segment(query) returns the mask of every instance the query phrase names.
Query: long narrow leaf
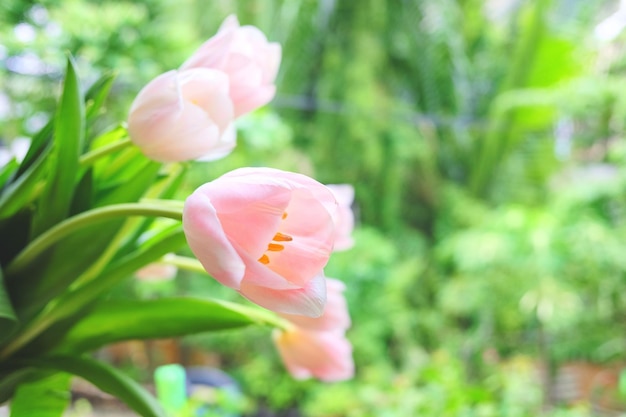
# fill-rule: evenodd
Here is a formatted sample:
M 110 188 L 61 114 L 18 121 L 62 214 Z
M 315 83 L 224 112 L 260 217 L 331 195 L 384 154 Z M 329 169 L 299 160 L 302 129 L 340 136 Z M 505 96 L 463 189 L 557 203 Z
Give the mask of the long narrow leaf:
M 54 325 L 23 348 L 31 353 L 47 352 L 54 348 L 64 336 L 66 332 L 76 321 L 80 321 L 82 312 L 113 287 L 140 268 L 159 259 L 166 254 L 178 251 L 186 242 L 182 227 L 178 226 L 175 230 L 168 231 L 155 242 L 132 253 L 117 261 L 107 269 L 103 274 L 72 291 L 69 291 L 57 298 L 56 307 L 47 313 L 47 317 L 54 317 Z M 26 305 L 27 310 L 31 305 Z
M 5 166 L 0 167 L 0 191 L 3 188 L 19 168 L 20 165 L 16 162 L 15 158 L 13 158 L 4 165 Z
M 7 186 L 0 196 L 0 219 L 7 218 L 11 216 L 17 212 L 36 197 L 39 183 L 49 163 L 48 157 L 51 151 L 48 148 L 40 154 L 36 161 L 33 162 L 25 172 Z
M 122 179 L 118 182 L 111 184 L 110 188 L 106 190 L 97 190 L 96 197 L 95 206 L 101 207 L 106 205 L 132 201 L 137 201 L 146 191 L 154 181 L 160 168 L 160 164 L 144 159 L 143 160 L 133 159 L 129 167 L 134 169 L 133 175 Z
M 203 332 L 238 328 L 260 322 L 259 318 L 253 314 L 254 309 L 247 312 L 242 310 L 239 305 L 212 300 L 187 297 L 143 301 L 133 300 L 114 300 L 102 302 L 84 318 L 71 330 L 62 344 L 63 348 L 81 351 L 92 350 L 110 343 L 124 340 L 164 338 L 175 337 Z
M 4 285 L 4 280 L 1 268 L 0 270 L 0 344 L 12 334 L 18 323 L 17 318 L 13 309 L 11 302 Z
M 17 173 L 17 177 L 21 176 L 25 172 L 29 169 L 34 162 L 39 158 L 42 152 L 49 148 L 49 144 L 51 140 L 53 132 L 54 120 L 50 119 L 41 130 L 32 137 L 30 146 L 23 160 Z
M 26 382 L 37 380 L 37 371 L 32 368 L 22 367 L 13 370 L 0 372 L 0 404 L 2 404 L 13 397 L 18 386 Z
M 86 114 L 88 120 L 96 116 L 100 110 L 112 86 L 116 76 L 114 73 L 110 72 L 105 74 L 90 87 L 85 96 L 86 108 Z
M 143 387 L 129 377 L 110 366 L 87 357 L 65 356 L 57 356 L 53 357 L 47 357 L 26 362 L 29 365 L 44 369 L 50 369 L 69 373 L 80 377 L 88 381 L 100 389 L 120 399 L 136 412 L 145 417 L 166 417 L 163 409 L 153 396 L 148 393 Z
M 64 291 L 86 270 L 97 260 L 117 232 L 124 221 L 123 219 L 111 219 L 100 223 L 91 224 L 63 239 L 51 249 L 38 256 L 35 262 L 30 263 L 25 269 L 16 274 L 7 275 L 7 287 L 13 295 L 14 306 L 19 317 L 24 320 L 28 320 L 52 299 Z
M 177 191 L 179 190 L 187 172 L 187 166 L 181 165 L 170 169 L 169 175 L 159 182 L 152 186 L 150 190 L 146 195 L 147 198 L 164 199 L 172 199 Z M 137 243 L 141 235 L 154 223 L 155 219 L 153 218 L 145 218 L 128 237 L 119 251 L 121 253 L 125 253 L 131 250 Z
M 515 113 L 508 112 L 501 114 L 492 114 L 487 135 L 479 145 L 479 151 L 473 171 L 470 176 L 470 189 L 475 195 L 484 196 L 489 187 L 490 181 L 497 177 L 494 173 L 497 167 L 505 157 L 515 123 Z M 535 65 L 537 53 L 544 34 L 546 11 L 550 0 L 540 0 L 530 4 L 532 14 L 529 23 L 517 41 L 517 46 L 511 60 L 510 70 L 502 88 L 501 92 L 525 87 Z
M 84 105 L 73 60 L 70 55 L 68 59 L 64 86 L 54 124 L 54 145 L 52 153 L 52 169 L 40 202 L 40 210 L 34 220 L 32 235 L 37 236 L 48 228 L 67 217 L 72 200 L 79 164 L 79 157 L 82 152 L 85 120 L 84 111 Z

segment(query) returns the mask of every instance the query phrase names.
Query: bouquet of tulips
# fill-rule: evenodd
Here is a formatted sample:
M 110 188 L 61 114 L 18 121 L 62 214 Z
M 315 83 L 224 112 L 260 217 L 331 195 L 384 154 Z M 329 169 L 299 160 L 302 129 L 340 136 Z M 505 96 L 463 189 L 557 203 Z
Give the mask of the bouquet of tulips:
M 270 168 L 240 168 L 202 185 L 183 201 L 173 199 L 189 165 L 225 157 L 236 145 L 235 119 L 269 102 L 275 94 L 274 82 L 281 58 L 281 48 L 253 26 L 241 26 L 233 15 L 225 20 L 217 34 L 206 42 L 181 67 L 158 76 L 140 91 L 130 109 L 127 122 L 101 133 L 95 127 L 114 77 L 105 75 L 83 94 L 71 56 L 69 60 L 55 117 L 32 139 L 25 155 L 5 157 L 0 172 L 0 404 L 10 400 L 12 415 L 60 415 L 68 404 L 56 391 L 69 389 L 71 375 L 77 375 L 118 398 L 142 416 L 164 416 L 163 408 L 142 386 L 113 367 L 90 357 L 89 352 L 114 342 L 135 339 L 164 338 L 252 325 L 273 327 L 273 339 L 288 371 L 296 378 L 314 377 L 326 381 L 346 380 L 354 374 L 351 347 L 344 334 L 350 324 L 342 282 L 324 277 L 323 269 L 333 251 L 351 246 L 351 186 L 326 186 L 304 175 Z M 203 272 L 254 303 L 232 303 L 203 296 L 121 300 L 109 296 L 110 290 L 138 271 L 157 262 Z M 178 255 L 188 247 L 196 258 Z

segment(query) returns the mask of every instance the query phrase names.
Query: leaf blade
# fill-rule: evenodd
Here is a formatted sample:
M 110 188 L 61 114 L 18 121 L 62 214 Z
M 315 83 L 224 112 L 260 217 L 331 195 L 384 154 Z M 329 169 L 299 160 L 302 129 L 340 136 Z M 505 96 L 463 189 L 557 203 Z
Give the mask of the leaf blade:
M 11 415 L 22 417 L 60 417 L 68 405 L 70 400 L 69 387 L 71 376 L 63 373 L 54 373 L 49 375 L 45 375 L 35 381 L 23 383 L 18 386 L 11 401 Z
M 97 306 L 69 332 L 62 346 L 66 349 L 82 351 L 91 350 L 118 341 L 136 339 L 150 339 L 176 337 L 196 333 L 237 328 L 259 323 L 259 318 L 245 312 L 238 305 L 215 300 L 187 297 L 153 299 L 151 300 L 115 300 L 103 302 Z
M 54 144 L 51 156 L 52 160 L 51 178 L 47 181 L 45 189 L 41 198 L 40 206 L 45 207 L 45 212 L 41 211 L 34 219 L 33 236 L 38 235 L 53 225 L 67 217 L 70 207 L 79 166 L 79 157 L 82 151 L 84 138 L 85 114 L 81 90 L 74 63 L 73 58 L 68 56 L 66 75 L 62 93 L 54 122 Z
M 18 320 L 13 308 L 11 301 L 5 288 L 2 270 L 0 267 L 0 344 L 13 333 L 18 324 Z
M 145 417 L 167 417 L 158 401 L 138 383 L 126 375 L 106 364 L 86 357 L 66 356 L 54 356 L 37 359 L 30 361 L 25 361 L 25 364 L 43 369 L 49 369 L 69 373 L 80 377 L 88 381 L 100 389 L 120 399 L 135 411 Z
M 106 73 L 91 86 L 85 95 L 86 109 L 86 115 L 87 119 L 91 119 L 98 115 L 98 113 L 101 109 L 110 91 L 117 74 L 113 72 Z

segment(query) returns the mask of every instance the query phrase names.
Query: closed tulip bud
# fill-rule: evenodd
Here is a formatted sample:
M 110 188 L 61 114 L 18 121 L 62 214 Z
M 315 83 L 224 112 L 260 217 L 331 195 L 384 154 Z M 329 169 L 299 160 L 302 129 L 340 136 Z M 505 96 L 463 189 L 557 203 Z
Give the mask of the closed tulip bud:
M 199 159 L 216 159 L 226 155 L 235 147 L 235 132 L 233 126 L 233 105 L 229 95 L 228 78 L 223 72 L 200 68 L 183 71 L 170 71 L 157 77 L 142 89 L 132 104 L 128 119 L 128 131 L 131 139 L 147 157 L 162 162 L 172 162 Z
M 232 14 L 224 21 L 216 35 L 208 40 L 182 65 L 180 69 L 201 68 L 209 68 L 216 69 L 228 74 L 230 86 L 230 95 L 234 104 L 235 116 L 239 116 L 251 111 L 267 103 L 274 97 L 276 89 L 274 83 L 279 67 L 281 59 L 281 45 L 269 42 L 264 34 L 257 28 L 253 26 L 240 26 L 236 17 Z

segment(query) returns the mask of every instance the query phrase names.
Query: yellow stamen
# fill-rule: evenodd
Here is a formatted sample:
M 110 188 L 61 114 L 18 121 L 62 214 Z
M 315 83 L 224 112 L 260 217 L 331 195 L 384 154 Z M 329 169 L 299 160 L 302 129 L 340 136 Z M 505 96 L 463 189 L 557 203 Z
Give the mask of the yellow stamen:
M 294 239 L 290 236 L 279 232 L 277 233 L 276 233 L 272 240 L 274 241 L 281 242 L 286 242 L 291 241 Z
M 284 246 L 280 244 L 270 243 L 267 250 L 270 251 L 280 251 L 284 250 Z
M 265 265 L 269 264 L 270 261 L 267 255 L 263 254 L 258 260 L 260 262 Z
M 286 219 L 287 215 L 288 216 L 287 212 L 285 212 L 282 214 L 282 218 L 283 220 Z

